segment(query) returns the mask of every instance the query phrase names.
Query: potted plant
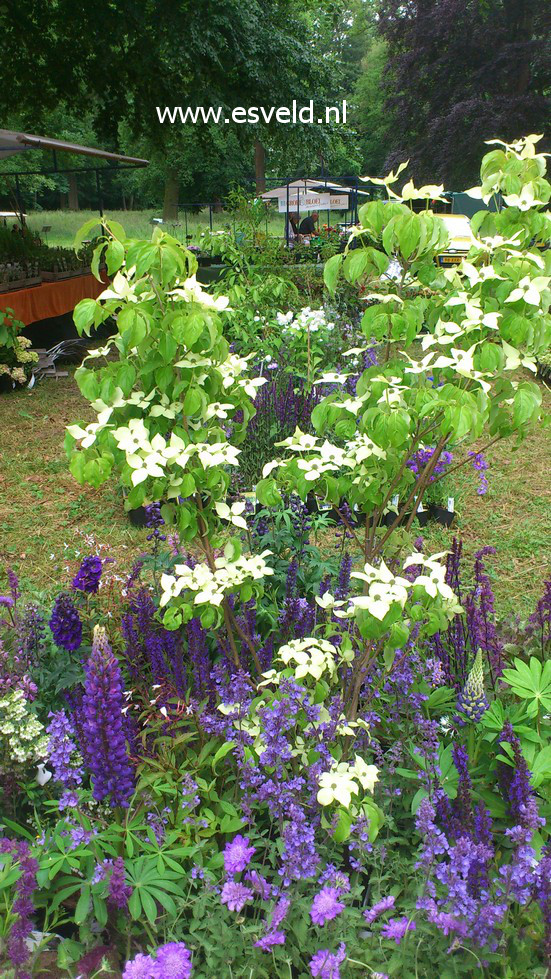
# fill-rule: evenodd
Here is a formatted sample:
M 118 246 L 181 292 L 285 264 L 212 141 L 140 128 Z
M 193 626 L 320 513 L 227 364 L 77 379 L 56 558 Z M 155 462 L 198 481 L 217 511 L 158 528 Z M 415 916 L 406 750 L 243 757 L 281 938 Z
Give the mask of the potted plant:
M 27 384 L 32 375 L 32 367 L 38 360 L 38 355 L 30 349 L 31 341 L 26 337 L 19 335 L 24 328 L 24 323 L 14 319 L 12 312 L 8 310 L 4 312 L 0 310 L 0 390 L 11 391 L 17 386 L 21 386 Z

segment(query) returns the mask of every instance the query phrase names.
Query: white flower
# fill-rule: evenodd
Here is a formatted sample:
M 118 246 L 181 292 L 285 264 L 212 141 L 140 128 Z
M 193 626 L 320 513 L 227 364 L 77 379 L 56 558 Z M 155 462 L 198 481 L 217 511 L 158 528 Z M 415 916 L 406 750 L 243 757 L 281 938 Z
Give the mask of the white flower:
M 232 504 L 231 507 L 222 502 L 215 502 L 215 510 L 222 520 L 227 520 L 234 525 L 243 529 L 247 530 L 247 525 L 246 520 L 241 516 L 247 505 L 243 502 L 237 502 Z
M 364 791 L 373 792 L 375 783 L 378 781 L 378 768 L 373 765 L 369 765 L 358 755 L 356 755 L 354 765 L 350 768 L 358 779 Z
M 262 477 L 267 478 L 273 470 L 279 468 L 282 463 L 282 460 L 277 459 L 265 464 L 262 471 Z
M 317 796 L 318 802 L 323 806 L 328 806 L 335 802 L 347 809 L 348 809 L 351 803 L 352 795 L 356 794 L 358 790 L 358 784 L 345 763 L 332 768 L 330 772 L 322 773 L 318 779 L 319 789 Z
M 349 457 L 360 463 L 373 456 L 382 459 L 386 459 L 386 454 L 385 450 L 376 445 L 366 434 L 360 434 L 353 440 L 347 443 L 346 452 Z
M 86 426 L 86 429 L 82 429 L 80 426 L 76 425 L 67 426 L 67 430 L 76 440 L 81 440 L 83 449 L 91 446 L 95 441 L 98 433 L 108 427 L 107 422 L 112 413 L 112 409 L 109 408 L 99 414 L 97 423 L 92 423 Z
M 139 450 L 145 445 L 149 445 L 149 432 L 146 428 L 142 419 L 130 419 L 127 426 L 115 429 L 113 435 L 120 449 L 125 452 L 133 454 Z
M 196 302 L 206 307 L 214 309 L 218 312 L 229 309 L 229 298 L 224 296 L 216 297 L 203 290 L 197 281 L 195 274 L 189 278 L 178 288 L 171 291 L 168 295 L 177 296 L 189 302 Z
M 315 596 L 315 602 L 323 609 L 327 611 L 344 606 L 344 602 L 336 600 L 328 591 L 322 596 Z
M 304 477 L 306 481 L 317 481 L 324 473 L 337 470 L 339 466 L 323 461 L 321 458 L 308 460 L 302 459 L 298 461 L 298 468 L 304 472 Z
M 208 420 L 213 417 L 216 417 L 220 419 L 228 419 L 228 411 L 234 410 L 234 404 L 229 403 L 212 402 L 214 403 L 209 404 L 204 415 L 204 420 Z
M 239 386 L 244 389 L 245 392 L 250 398 L 255 399 L 259 387 L 267 383 L 267 378 L 257 377 L 258 378 L 246 379 L 239 379 Z
M 518 284 L 517 288 L 512 291 L 505 301 L 508 303 L 524 300 L 527 304 L 539 306 L 542 292 L 546 289 L 550 281 L 548 277 L 536 277 L 532 279 L 528 276 L 524 276 Z
M 295 663 L 294 672 L 296 678 L 300 679 L 307 676 L 312 676 L 317 682 L 325 672 L 334 677 L 336 670 L 336 662 L 337 650 L 335 646 L 326 640 L 319 640 L 311 637 L 299 640 L 292 640 L 278 651 L 278 657 L 284 664 Z
M 327 383 L 344 384 L 348 377 L 352 376 L 349 373 L 343 374 L 332 372 L 326 372 L 315 382 L 315 385 L 319 385 Z
M 283 447 L 287 447 L 294 451 L 307 451 L 316 448 L 317 444 L 320 440 L 318 437 L 304 433 L 297 427 L 293 435 L 282 441 L 274 444 Z
M 368 395 L 364 396 L 360 396 L 356 398 L 350 398 L 340 402 L 333 402 L 336 406 L 349 412 L 355 416 L 357 416 L 362 409 Z
M 535 197 L 533 189 L 531 184 L 527 184 L 522 187 L 520 194 L 515 194 L 503 195 L 503 199 L 507 206 L 513 206 L 522 211 L 526 211 L 535 206 L 544 205 L 546 202 Z
M 202 465 L 205 469 L 220 465 L 237 465 L 240 450 L 226 442 L 211 443 L 199 443 L 196 447 L 199 458 Z

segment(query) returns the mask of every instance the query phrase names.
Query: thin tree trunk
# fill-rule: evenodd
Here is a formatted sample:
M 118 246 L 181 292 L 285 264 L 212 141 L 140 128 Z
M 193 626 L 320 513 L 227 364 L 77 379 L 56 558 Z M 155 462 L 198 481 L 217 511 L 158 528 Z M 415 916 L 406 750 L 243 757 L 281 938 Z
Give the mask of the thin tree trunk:
M 169 169 L 166 174 L 165 181 L 163 211 L 163 221 L 177 221 L 178 217 L 179 178 L 177 171 L 173 169 Z
M 263 145 L 259 140 L 255 140 L 254 150 L 255 158 L 255 171 L 256 191 L 257 195 L 263 194 L 266 189 L 265 168 L 265 150 Z

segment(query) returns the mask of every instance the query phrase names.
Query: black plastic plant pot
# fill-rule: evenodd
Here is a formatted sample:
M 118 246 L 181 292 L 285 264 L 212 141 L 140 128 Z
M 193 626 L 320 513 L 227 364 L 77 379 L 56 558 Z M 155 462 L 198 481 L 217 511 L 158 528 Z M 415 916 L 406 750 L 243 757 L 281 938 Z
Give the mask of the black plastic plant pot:
M 128 514 L 131 524 L 136 527 L 142 528 L 146 527 L 147 523 L 147 513 L 145 507 L 142 506 L 128 511 Z
M 451 526 L 455 517 L 455 512 L 447 509 L 447 508 L 430 503 L 427 513 L 431 519 L 446 527 Z
M 213 257 L 205 255 L 200 255 L 197 259 L 200 267 L 210 267 L 213 263 Z

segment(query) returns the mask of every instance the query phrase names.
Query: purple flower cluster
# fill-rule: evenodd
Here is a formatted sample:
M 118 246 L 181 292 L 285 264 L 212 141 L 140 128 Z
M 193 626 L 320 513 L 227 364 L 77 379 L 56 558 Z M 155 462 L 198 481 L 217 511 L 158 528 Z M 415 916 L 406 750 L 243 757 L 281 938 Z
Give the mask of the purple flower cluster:
M 122 910 L 126 908 L 130 897 L 132 893 L 132 888 L 126 883 L 125 870 L 125 866 L 122 857 L 117 857 L 113 862 L 109 880 L 108 895 L 108 902 L 117 908 Z
M 56 645 L 69 651 L 77 650 L 81 646 L 82 636 L 82 623 L 77 609 L 71 597 L 65 593 L 61 593 L 56 600 L 49 623 L 50 628 Z
M 255 851 L 255 847 L 249 845 L 250 840 L 239 834 L 230 842 L 226 845 L 223 855 L 226 874 L 231 875 L 241 872 L 246 869 L 250 862 Z
M 240 912 L 246 903 L 252 899 L 254 895 L 252 889 L 239 882 L 231 881 L 226 881 L 222 888 L 221 899 L 221 903 L 226 905 L 230 911 Z
M 183 942 L 172 942 L 161 946 L 157 949 L 154 956 L 147 955 L 140 953 L 133 959 L 127 962 L 123 971 L 123 979 L 190 979 L 192 972 L 192 964 L 191 953 Z
M 507 720 L 499 737 L 500 742 L 507 742 L 511 747 L 513 755 L 512 763 L 498 762 L 498 780 L 502 794 L 508 806 L 510 815 L 514 822 L 532 831 L 538 829 L 542 822 L 538 814 L 536 795 L 531 785 L 531 773 L 523 756 L 519 739 L 514 733 L 511 723 Z
M 125 705 L 120 667 L 110 648 L 103 629 L 96 627 L 90 657 L 85 668 L 86 675 L 83 702 L 83 733 L 86 744 L 86 756 L 93 779 L 93 795 L 99 802 L 109 796 L 112 805 L 128 806 L 134 787 L 134 770 L 129 757 L 126 742 L 123 709 Z
M 341 943 L 337 952 L 332 954 L 328 949 L 319 950 L 312 958 L 309 963 L 310 974 L 315 979 L 340 979 L 340 965 L 346 960 L 346 947 L 345 943 Z
M 417 476 L 421 475 L 433 457 L 435 452 L 435 447 L 425 447 L 417 450 L 411 458 L 407 462 L 407 467 Z M 429 482 L 434 482 L 436 479 L 444 474 L 447 468 L 453 462 L 453 453 L 444 450 L 440 455 L 430 477 Z
M 363 913 L 367 924 L 371 924 L 372 923 L 383 914 L 393 908 L 395 903 L 395 898 L 390 895 L 383 898 Z
M 84 558 L 79 569 L 72 582 L 72 588 L 90 594 L 96 594 L 98 590 L 103 568 L 103 564 L 101 558 L 97 556 L 89 556 Z
M 338 916 L 345 908 L 345 904 L 338 900 L 341 894 L 340 888 L 326 886 L 315 896 L 310 911 L 310 916 L 315 925 L 323 926 L 328 921 L 332 920 Z
M 48 762 L 52 769 L 54 779 L 67 789 L 72 789 L 82 784 L 82 769 L 78 755 L 76 732 L 72 722 L 63 709 L 49 714 L 50 721 L 47 730 L 49 736 L 48 751 Z
M 469 451 L 468 455 L 472 458 L 472 466 L 479 475 L 479 485 L 477 489 L 478 495 L 484 495 L 488 492 L 489 484 L 486 473 L 489 468 L 489 464 L 481 452 Z
M 11 840 L 1 836 L 0 841 L 0 854 L 11 854 L 14 864 L 19 865 L 20 875 L 14 886 L 16 896 L 11 909 L 16 918 L 9 932 L 7 940 L 7 951 L 9 958 L 15 967 L 18 979 L 25 979 L 31 973 L 23 972 L 18 968 L 28 961 L 30 954 L 26 941 L 32 930 L 32 915 L 34 911 L 32 896 L 36 886 L 36 873 L 38 869 L 37 861 L 30 855 L 30 849 L 27 842 Z
M 143 680 L 144 672 L 151 675 L 153 682 L 173 689 L 168 698 L 175 692 L 178 696 L 183 697 L 188 686 L 183 660 L 183 651 L 181 638 L 178 632 L 166 630 L 160 626 L 156 618 L 157 609 L 147 589 L 139 589 L 132 597 L 130 604 L 130 611 L 122 616 L 121 629 L 125 642 L 124 656 L 130 676 L 137 683 Z M 188 627 L 192 638 L 194 656 L 202 655 L 208 661 L 206 650 L 206 633 L 195 623 L 199 620 L 192 620 Z M 206 691 L 202 689 L 196 692 L 203 697 Z M 201 661 L 202 666 L 204 675 L 206 664 Z
M 389 940 L 393 940 L 399 946 L 408 932 L 416 930 L 416 925 L 414 921 L 405 917 L 399 918 L 392 918 L 381 928 L 381 936 Z

